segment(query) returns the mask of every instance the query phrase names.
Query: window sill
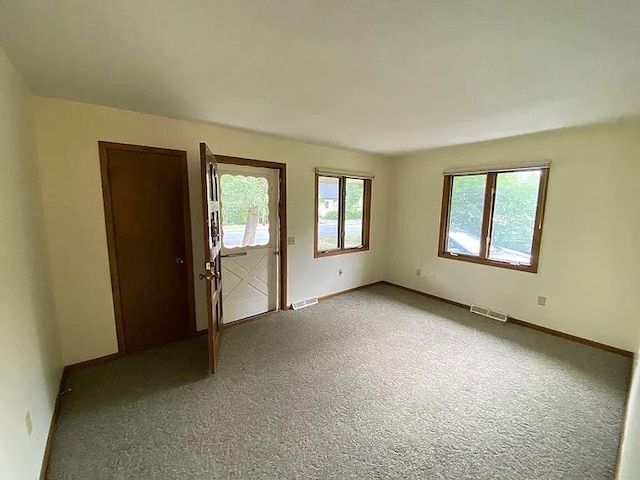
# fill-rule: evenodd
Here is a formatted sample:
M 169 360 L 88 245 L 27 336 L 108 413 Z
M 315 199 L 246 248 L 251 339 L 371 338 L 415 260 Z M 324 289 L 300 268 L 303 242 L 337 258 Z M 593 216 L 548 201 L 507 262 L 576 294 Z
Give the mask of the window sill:
M 473 263 L 482 265 L 514 270 L 531 273 L 537 273 L 538 268 L 536 264 L 528 265 L 515 265 L 504 262 L 480 258 L 462 254 L 458 254 L 454 255 L 446 252 L 439 252 L 438 255 L 441 258 L 445 258 L 469 263 Z
M 340 255 L 360 252 L 369 251 L 369 246 L 362 246 L 364 247 L 341 249 L 326 251 L 314 251 L 314 258 L 319 258 L 335 256 Z

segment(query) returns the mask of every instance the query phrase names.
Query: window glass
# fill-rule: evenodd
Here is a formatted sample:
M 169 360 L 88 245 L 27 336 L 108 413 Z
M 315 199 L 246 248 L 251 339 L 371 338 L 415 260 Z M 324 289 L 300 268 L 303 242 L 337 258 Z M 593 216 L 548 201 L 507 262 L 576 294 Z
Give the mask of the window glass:
M 538 200 L 541 171 L 537 170 L 505 172 L 497 173 L 489 255 L 489 259 L 516 264 L 531 265 L 531 256 Z
M 487 177 L 486 173 L 478 175 L 471 175 L 457 176 L 452 178 L 448 235 L 447 240 L 447 252 L 474 256 L 480 255 L 485 192 Z
M 444 216 L 441 226 L 438 255 L 441 257 L 537 273 L 542 235 L 542 226 L 549 175 L 548 166 L 535 168 L 528 168 L 480 173 L 451 175 L 445 177 L 442 210 Z
M 315 219 L 316 223 L 316 233 L 314 257 L 320 257 L 369 250 L 369 232 L 371 193 L 371 179 L 355 178 L 344 175 L 316 175 L 316 183 L 317 193 Z
M 364 184 L 364 180 L 358 179 L 346 178 L 345 211 L 345 248 L 356 248 L 363 246 L 363 214 Z
M 339 203 L 340 199 L 339 190 L 339 178 L 319 176 L 318 179 L 318 206 L 317 219 L 318 223 L 317 228 L 318 233 L 317 246 L 319 251 L 333 250 L 338 248 L 338 233 Z
M 268 185 L 267 179 L 263 177 L 223 174 L 220 179 L 223 241 L 224 248 L 233 248 L 249 246 L 268 245 L 270 240 L 269 228 Z

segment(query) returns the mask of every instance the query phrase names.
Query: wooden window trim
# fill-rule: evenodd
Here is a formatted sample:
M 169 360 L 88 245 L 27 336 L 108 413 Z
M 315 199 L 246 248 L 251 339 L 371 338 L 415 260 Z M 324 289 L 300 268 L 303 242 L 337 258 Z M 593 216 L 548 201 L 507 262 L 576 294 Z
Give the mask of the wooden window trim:
M 485 190 L 485 196 L 483 216 L 480 257 L 463 254 L 452 254 L 446 251 L 449 226 L 449 218 L 452 187 L 452 178 L 464 175 L 444 175 L 438 253 L 439 257 L 460 261 L 520 271 L 532 273 L 538 273 L 540 253 L 549 176 L 549 168 L 541 168 L 540 182 L 539 187 L 530 265 L 515 265 L 505 262 L 489 259 L 488 254 L 490 246 L 489 242 L 495 202 L 495 191 L 497 175 L 503 171 L 482 172 L 472 173 L 476 175 L 487 174 L 487 179 Z
M 370 226 L 371 204 L 372 180 L 368 178 L 355 178 L 348 175 L 337 175 L 321 174 L 315 173 L 315 180 L 314 219 L 314 258 L 321 258 L 367 251 L 370 249 Z M 326 177 L 337 178 L 339 181 L 339 199 L 338 230 L 338 248 L 333 250 L 323 251 L 318 251 L 318 204 L 319 182 L 319 177 Z M 363 218 L 362 233 L 363 245 L 360 247 L 348 248 L 344 248 L 345 228 L 346 179 L 351 178 L 364 181 L 363 204 Z

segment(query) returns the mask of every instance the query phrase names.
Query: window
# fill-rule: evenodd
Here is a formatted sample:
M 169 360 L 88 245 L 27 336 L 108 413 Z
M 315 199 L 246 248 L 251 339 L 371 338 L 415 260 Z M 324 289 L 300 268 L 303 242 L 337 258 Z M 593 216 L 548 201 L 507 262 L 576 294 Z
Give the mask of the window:
M 445 174 L 441 220 L 439 251 L 441 257 L 537 273 L 545 201 L 549 170 L 547 166 L 497 171 Z
M 371 177 L 350 176 L 318 170 L 316 174 L 315 234 L 315 257 L 319 257 L 368 250 L 369 246 L 369 233 L 371 190 Z

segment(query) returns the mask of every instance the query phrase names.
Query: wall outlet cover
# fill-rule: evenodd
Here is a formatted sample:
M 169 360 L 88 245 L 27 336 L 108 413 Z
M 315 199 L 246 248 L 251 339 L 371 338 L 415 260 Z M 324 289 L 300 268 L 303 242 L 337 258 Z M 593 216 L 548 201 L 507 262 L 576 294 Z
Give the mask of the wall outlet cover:
M 537 305 L 540 306 L 546 306 L 547 298 L 546 296 L 538 296 L 537 299 Z

